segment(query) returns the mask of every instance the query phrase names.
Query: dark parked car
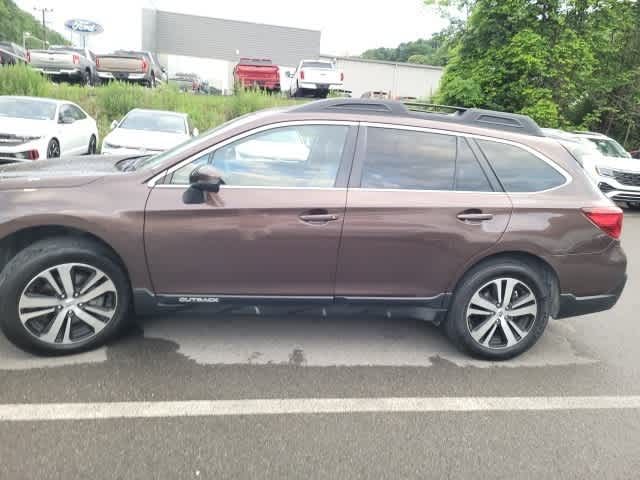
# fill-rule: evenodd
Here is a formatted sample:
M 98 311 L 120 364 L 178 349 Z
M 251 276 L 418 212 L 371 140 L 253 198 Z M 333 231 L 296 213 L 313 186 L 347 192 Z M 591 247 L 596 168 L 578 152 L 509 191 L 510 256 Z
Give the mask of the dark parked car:
M 0 66 L 4 66 L 20 64 L 24 64 L 28 63 L 27 52 L 20 46 L 12 42 L 0 42 Z
M 196 305 L 312 305 L 330 312 L 334 306 L 354 305 L 360 308 L 417 309 L 426 320 L 442 324 L 452 342 L 475 357 L 507 359 L 528 350 L 541 336 L 549 320 L 605 310 L 616 304 L 626 281 L 626 259 L 620 244 L 622 212 L 594 188 L 568 150 L 547 137 L 529 117 L 479 110 L 460 110 L 450 115 L 408 111 L 404 104 L 388 101 L 337 99 L 251 114 L 230 122 L 160 155 L 143 157 L 95 157 L 84 161 L 60 160 L 5 167 L 0 170 L 0 200 L 4 206 L 0 226 L 0 324 L 9 339 L 25 349 L 49 353 L 73 352 L 101 345 L 123 328 L 131 309 L 138 313 Z

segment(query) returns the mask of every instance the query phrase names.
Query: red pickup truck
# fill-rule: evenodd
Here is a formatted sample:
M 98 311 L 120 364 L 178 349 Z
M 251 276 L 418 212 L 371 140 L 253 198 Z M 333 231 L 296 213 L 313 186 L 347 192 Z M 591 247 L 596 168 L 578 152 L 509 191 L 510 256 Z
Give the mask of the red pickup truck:
M 242 58 L 233 70 L 235 86 L 239 88 L 260 88 L 271 92 L 280 91 L 280 74 L 278 66 L 273 64 L 270 59 L 258 59 Z

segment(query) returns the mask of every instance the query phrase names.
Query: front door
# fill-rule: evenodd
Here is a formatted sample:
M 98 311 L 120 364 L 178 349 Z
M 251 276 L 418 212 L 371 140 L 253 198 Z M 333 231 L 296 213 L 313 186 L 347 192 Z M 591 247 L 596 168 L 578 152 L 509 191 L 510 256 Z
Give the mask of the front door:
M 357 126 L 341 124 L 301 124 L 295 123 L 265 128 L 226 142 L 196 156 L 188 164 L 169 172 L 163 184 L 156 185 L 150 195 L 146 209 L 145 240 L 149 267 L 155 291 L 158 295 L 326 297 L 330 301 L 334 293 L 337 256 L 346 203 L 346 182 L 352 160 Z M 224 183 L 217 194 L 209 193 L 202 204 L 186 204 L 183 199 L 191 172 L 203 163 L 213 165 L 221 172 Z
M 466 139 L 440 133 L 402 128 L 383 128 L 371 126 L 362 129 L 356 162 L 353 170 L 339 259 L 336 290 L 336 296 L 355 300 L 361 297 L 392 297 L 401 300 L 438 298 L 447 293 L 453 279 L 473 257 L 494 245 L 505 231 L 511 215 L 512 205 L 508 195 L 499 191 L 499 187 L 478 161 Z

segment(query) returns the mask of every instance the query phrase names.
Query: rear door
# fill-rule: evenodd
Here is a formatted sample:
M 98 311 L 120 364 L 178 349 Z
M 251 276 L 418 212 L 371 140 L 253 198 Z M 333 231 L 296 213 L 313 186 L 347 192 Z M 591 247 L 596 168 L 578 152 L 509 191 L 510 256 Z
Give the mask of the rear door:
M 465 138 L 446 133 L 413 128 L 368 124 L 361 132 L 350 185 L 337 274 L 336 296 L 356 300 L 363 297 L 393 297 L 399 299 L 421 299 L 438 298 L 449 291 L 452 281 L 468 261 L 497 242 L 505 230 L 511 216 L 512 206 L 510 199 L 500 188 L 483 159 L 479 160 Z
M 337 257 L 346 204 L 346 185 L 355 147 L 357 125 L 331 122 L 290 122 L 258 129 L 204 151 L 169 172 L 162 183 L 155 186 L 149 197 L 145 218 L 145 242 L 149 268 L 156 293 L 168 297 L 211 296 L 216 301 L 228 296 L 255 297 L 299 297 L 333 301 Z M 203 164 L 213 165 L 221 172 L 223 183 L 218 194 L 209 194 L 204 204 L 186 204 L 183 198 L 191 171 Z

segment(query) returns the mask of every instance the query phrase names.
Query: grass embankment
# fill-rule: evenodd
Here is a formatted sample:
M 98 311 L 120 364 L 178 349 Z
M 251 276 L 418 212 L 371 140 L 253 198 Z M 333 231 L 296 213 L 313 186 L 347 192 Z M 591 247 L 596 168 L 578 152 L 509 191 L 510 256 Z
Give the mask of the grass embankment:
M 165 85 L 155 89 L 149 89 L 136 85 L 114 82 L 94 88 L 75 85 L 53 83 L 28 67 L 17 66 L 0 68 L 0 95 L 23 95 L 67 100 L 78 104 L 97 121 L 101 140 L 108 132 L 112 121 L 121 119 L 127 112 L 134 108 L 145 108 L 175 111 L 189 114 L 194 126 L 203 132 L 235 117 L 261 109 L 285 105 L 290 105 L 294 102 L 286 98 L 255 91 L 244 91 L 232 96 L 219 96 L 197 95 L 181 92 L 177 88 Z

